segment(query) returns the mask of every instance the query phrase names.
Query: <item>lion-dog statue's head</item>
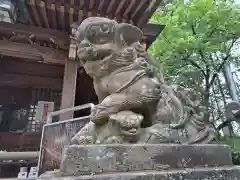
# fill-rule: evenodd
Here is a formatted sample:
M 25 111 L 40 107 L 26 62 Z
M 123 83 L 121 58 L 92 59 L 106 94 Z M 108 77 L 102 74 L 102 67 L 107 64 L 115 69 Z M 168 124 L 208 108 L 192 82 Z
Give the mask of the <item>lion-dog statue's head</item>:
M 124 48 L 128 47 L 137 42 L 141 40 L 142 36 L 142 31 L 138 28 L 130 24 L 124 23 L 118 23 L 114 20 L 111 20 L 107 18 L 99 17 L 89 17 L 82 22 L 78 28 L 76 34 L 78 48 L 77 55 L 79 59 L 86 71 L 91 77 L 92 74 L 96 75 L 99 70 L 100 72 L 101 66 L 104 70 L 104 65 L 106 65 L 106 61 L 108 61 L 110 57 L 120 54 Z

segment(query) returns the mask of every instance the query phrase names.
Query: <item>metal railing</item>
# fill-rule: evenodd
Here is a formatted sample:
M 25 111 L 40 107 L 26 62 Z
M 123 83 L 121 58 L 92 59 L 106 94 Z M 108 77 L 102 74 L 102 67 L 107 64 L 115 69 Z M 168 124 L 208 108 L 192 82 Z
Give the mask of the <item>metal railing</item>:
M 47 124 L 52 123 L 52 118 L 53 116 L 57 116 L 68 112 L 72 112 L 81 110 L 89 108 L 91 109 L 95 106 L 94 105 L 93 103 L 89 103 L 87 104 L 81 105 L 69 108 L 63 109 L 57 111 L 51 112 L 48 114 L 47 123 L 49 123 Z M 68 119 L 65 121 L 76 120 L 81 119 L 81 116 L 80 118 L 76 118 Z
M 28 160 L 37 159 L 39 156 L 39 151 L 35 151 L 33 152 L 0 152 L 0 160 Z M 68 112 L 71 112 L 89 108 L 92 109 L 94 106 L 94 104 L 90 103 L 82 105 L 81 105 L 69 108 L 63 109 L 49 113 L 48 116 L 47 122 L 48 124 L 52 122 L 52 117 L 55 116 Z M 77 118 L 69 119 L 59 122 L 60 123 L 64 122 L 65 121 L 81 120 L 84 117 L 79 117 Z
M 31 152 L 0 152 L 0 160 L 28 160 L 37 159 L 39 155 L 39 152 L 38 151 L 35 151 Z

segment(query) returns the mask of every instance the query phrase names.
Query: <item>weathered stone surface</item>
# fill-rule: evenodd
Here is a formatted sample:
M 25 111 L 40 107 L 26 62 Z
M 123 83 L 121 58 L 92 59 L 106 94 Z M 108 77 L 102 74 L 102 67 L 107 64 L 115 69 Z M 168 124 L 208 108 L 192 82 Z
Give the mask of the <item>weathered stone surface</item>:
M 228 165 L 232 165 L 231 155 L 229 147 L 224 145 L 187 145 L 165 144 L 156 145 L 146 144 L 142 145 L 138 144 L 132 145 L 123 144 L 121 145 L 93 145 L 81 146 L 73 145 L 65 149 L 61 164 L 61 171 L 65 176 L 72 175 L 88 175 L 93 173 L 126 172 L 132 171 L 155 170 L 155 171 L 168 170 L 182 168 L 209 167 L 214 167 Z
M 60 177 L 46 176 L 38 179 L 41 180 L 239 180 L 240 174 L 240 167 L 234 166 L 233 167 L 229 167 L 209 168 L 187 169 L 183 170 L 164 171 L 158 172 L 154 171 L 150 172 L 140 172 L 118 173 L 110 174 L 92 175 L 88 176 L 70 177 Z
M 211 125 L 206 118 L 207 108 L 201 105 L 201 94 L 190 88 L 186 88 L 182 86 L 168 85 L 164 80 L 158 68 L 141 45 L 142 33 L 138 27 L 125 23 L 118 23 L 117 21 L 102 17 L 88 17 L 78 26 L 76 33 L 76 41 L 78 48 L 77 55 L 80 62 L 86 73 L 92 77 L 95 91 L 98 97 L 99 103 L 91 109 L 90 118 L 91 122 L 85 125 L 72 139 L 72 144 L 106 144 L 145 143 L 151 144 L 170 143 L 176 143 L 187 144 L 200 143 L 205 144 L 212 143 L 216 136 L 215 130 Z M 163 123 L 168 127 L 162 127 Z M 128 114 L 131 110 L 131 115 Z

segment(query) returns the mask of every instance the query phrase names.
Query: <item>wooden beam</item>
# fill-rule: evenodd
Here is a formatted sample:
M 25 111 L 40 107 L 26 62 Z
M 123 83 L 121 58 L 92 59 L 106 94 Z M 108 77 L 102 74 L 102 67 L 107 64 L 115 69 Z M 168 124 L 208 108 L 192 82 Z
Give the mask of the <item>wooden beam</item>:
M 58 78 L 41 77 L 37 76 L 32 76 L 16 74 L 12 74 L 0 73 L 0 84 L 1 86 L 20 87 L 26 87 L 45 88 L 50 88 L 54 89 L 59 90 L 62 88 L 62 79 Z
M 94 0 L 88 0 L 90 1 L 89 5 L 89 9 L 92 10 L 93 10 L 94 4 L 97 2 Z
M 1 72 L 6 73 L 23 74 L 31 76 L 36 76 L 45 77 L 58 78 L 63 79 L 64 73 L 64 67 L 63 65 L 59 66 L 50 64 L 45 64 L 41 63 L 24 61 L 24 60 L 17 58 L 5 57 L 1 59 L 0 60 L 1 61 L 0 70 Z
M 47 16 L 46 7 L 46 5 L 44 1 L 40 1 L 40 5 L 39 3 L 41 15 L 43 18 L 44 22 L 44 26 L 47 28 L 51 27 L 49 25 L 49 24 Z
M 93 0 L 92 0 L 89 5 L 90 10 L 92 14 L 92 16 L 96 17 L 97 15 L 98 17 L 98 13 L 99 13 L 97 9 L 98 9 L 100 2 L 100 0 L 99 1 Z
M 44 47 L 36 45 L 26 44 L 18 43 L 2 40 L 0 40 L 0 55 L 5 56 L 15 57 L 20 58 L 31 60 L 44 63 L 57 64 L 64 64 L 64 60 L 67 59 L 67 53 L 63 51 L 57 50 L 52 48 Z
M 134 12 L 132 13 L 131 18 L 131 19 L 135 18 L 135 17 L 139 11 L 142 7 L 148 0 L 141 0 L 138 5 Z M 126 13 L 125 11 L 124 16 L 126 16 L 125 13 Z
M 77 61 L 75 60 L 66 60 L 65 63 L 65 67 L 64 76 L 62 93 L 61 108 L 62 109 L 74 107 L 75 99 L 76 88 L 77 70 Z M 73 112 L 68 112 L 70 113 L 67 113 L 60 115 L 60 121 L 70 119 L 74 118 L 73 117 Z
M 39 15 L 37 11 L 36 0 L 30 0 L 29 4 L 30 2 L 30 6 L 34 16 L 34 18 L 38 26 L 42 26 L 42 25 Z
M 110 14 L 112 11 L 112 9 L 116 0 L 111 0 L 106 11 L 106 14 Z
M 71 37 L 70 35 L 71 40 L 69 48 L 69 56 L 68 54 L 69 59 L 74 60 L 76 60 L 77 56 L 77 46 L 76 35 L 77 27 L 78 27 L 76 23 L 72 23 L 74 24 L 71 24 L 71 31 L 72 29 L 71 33 Z
M 45 41 L 51 43 L 54 41 L 59 49 L 68 50 L 69 48 L 69 37 L 67 33 L 55 30 L 48 29 L 40 27 L 38 27 L 27 25 L 19 24 L 15 24 L 0 22 L 0 35 L 7 37 L 10 37 L 14 35 L 12 34 L 18 35 L 16 34 L 21 34 L 26 36 L 27 37 L 34 36 L 35 41 Z
M 24 1 L 24 16 L 26 20 L 26 21 L 32 25 L 34 25 L 34 23 L 30 15 L 30 14 L 29 10 L 27 6 L 28 6 L 26 3 L 26 1 Z
M 117 19 L 119 20 L 117 21 L 118 23 L 120 19 L 121 22 L 121 16 L 123 15 L 120 14 L 121 10 L 124 5 L 124 4 L 121 5 L 122 0 L 120 1 L 115 1 L 115 2 L 112 8 L 111 14 Z M 119 14 L 116 14 L 118 7 L 120 9 Z
M 65 22 L 65 7 L 62 5 L 61 4 L 59 10 L 60 14 L 60 18 L 59 16 L 60 20 L 60 25 L 63 31 L 64 30 L 66 29 Z
M 65 66 L 64 77 L 62 94 L 61 109 L 74 107 L 75 103 L 76 84 L 77 78 L 77 74 L 78 64 L 76 58 L 76 53 L 77 49 L 76 44 L 75 35 L 77 27 L 73 24 L 71 28 L 72 32 L 71 30 L 72 37 L 70 46 L 69 51 L 69 59 L 66 59 L 65 62 Z M 70 113 L 67 113 L 60 115 L 60 120 L 65 120 L 74 118 L 73 117 L 73 112 L 68 112 Z
M 85 1 L 86 0 L 83 0 L 84 2 L 83 11 L 84 9 L 87 13 L 89 10 L 90 0 Z
M 48 4 L 48 8 L 49 12 L 48 15 L 49 13 L 49 17 L 51 20 L 51 28 L 55 29 L 59 28 L 57 27 L 57 23 L 56 20 L 57 22 L 56 15 L 56 5 L 52 3 L 53 4 Z
M 115 13 L 115 16 L 117 16 L 120 12 L 124 6 L 124 5 L 126 1 L 127 0 L 121 0 L 120 4 L 119 4 Z
M 85 1 L 84 0 L 80 0 L 80 7 L 84 7 Z
M 158 7 L 159 5 L 162 1 L 163 0 L 151 0 L 151 1 L 143 14 L 139 20 L 138 19 L 137 25 L 138 27 L 142 27 L 148 20 L 152 15 Z
M 104 0 L 99 0 L 100 2 L 97 10 L 101 12 L 104 6 Z
M 73 24 L 74 8 L 69 8 L 69 23 L 70 25 Z
M 79 9 L 78 12 L 78 23 L 80 24 L 82 22 L 84 15 L 83 10 Z
M 123 15 L 123 17 L 128 17 L 128 15 L 130 12 L 132 8 L 136 2 L 136 0 L 131 0 L 131 2 L 126 10 Z M 140 6 L 144 0 L 138 1 L 139 3 L 138 7 L 139 6 Z M 146 1 L 147 0 L 145 0 L 145 1 Z

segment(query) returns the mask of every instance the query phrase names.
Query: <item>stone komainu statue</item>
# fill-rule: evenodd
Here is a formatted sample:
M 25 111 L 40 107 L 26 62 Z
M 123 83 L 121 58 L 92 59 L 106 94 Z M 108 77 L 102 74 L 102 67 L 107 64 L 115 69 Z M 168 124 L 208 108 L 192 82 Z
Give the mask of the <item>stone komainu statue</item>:
M 95 106 L 90 115 L 90 122 L 72 138 L 72 144 L 93 144 L 116 143 L 209 143 L 215 138 L 215 132 L 204 119 L 204 108 L 200 106 L 198 99 L 196 99 L 197 93 L 191 89 L 187 89 L 180 86 L 170 86 L 165 83 L 162 76 L 156 68 L 139 42 L 142 38 L 142 31 L 133 25 L 122 23 L 117 23 L 116 21 L 100 17 L 91 17 L 84 20 L 77 29 L 78 50 L 77 55 L 87 74 L 93 78 L 94 87 L 99 100 L 99 104 Z
M 233 129 L 232 122 L 239 122 L 240 120 L 240 103 L 236 101 L 232 101 L 228 103 L 225 108 L 225 114 L 226 120 L 219 125 L 218 124 L 217 130 L 219 131 L 226 127 L 230 128 L 229 129 L 229 133 L 231 133 L 228 135 L 232 136 L 234 135 L 234 131 Z

